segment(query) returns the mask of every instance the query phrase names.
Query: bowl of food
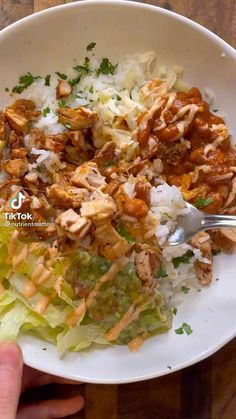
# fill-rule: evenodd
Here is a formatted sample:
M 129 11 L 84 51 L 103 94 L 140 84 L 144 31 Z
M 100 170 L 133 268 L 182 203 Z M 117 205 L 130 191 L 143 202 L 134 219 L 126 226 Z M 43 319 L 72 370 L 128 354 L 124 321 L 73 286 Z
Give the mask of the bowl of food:
M 234 143 L 236 136 L 233 87 L 236 82 L 236 54 L 233 48 L 204 28 L 183 17 L 156 7 L 127 1 L 88 1 L 56 7 L 25 18 L 0 32 L 0 76 L 1 102 L 0 125 L 1 168 L 0 179 L 1 224 L 0 233 L 0 339 L 19 339 L 26 364 L 50 373 L 87 382 L 106 383 L 130 382 L 160 376 L 192 364 L 210 355 L 235 336 L 236 328 L 232 320 L 236 314 L 235 258 L 232 253 L 236 239 L 234 230 L 202 232 L 187 243 L 177 246 L 168 246 L 168 237 L 175 230 L 179 218 L 187 215 L 186 200 L 209 214 L 235 214 L 236 154 Z

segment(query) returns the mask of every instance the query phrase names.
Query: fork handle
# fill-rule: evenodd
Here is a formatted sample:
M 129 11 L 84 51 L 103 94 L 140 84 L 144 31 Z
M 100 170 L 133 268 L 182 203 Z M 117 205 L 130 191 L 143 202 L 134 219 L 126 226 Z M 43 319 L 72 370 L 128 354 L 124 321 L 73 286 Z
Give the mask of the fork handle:
M 201 224 L 202 225 L 202 229 L 206 229 L 206 230 L 210 229 L 219 228 L 236 228 L 236 216 L 218 215 L 204 215 L 204 219 L 203 217 Z

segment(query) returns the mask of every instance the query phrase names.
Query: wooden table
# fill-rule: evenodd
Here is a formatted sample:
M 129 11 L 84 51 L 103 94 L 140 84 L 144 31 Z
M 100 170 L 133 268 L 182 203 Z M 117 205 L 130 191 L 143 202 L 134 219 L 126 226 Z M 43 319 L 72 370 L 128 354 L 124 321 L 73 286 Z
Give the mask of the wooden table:
M 74 415 L 72 419 L 232 419 L 236 418 L 236 338 L 216 354 L 205 361 L 176 373 L 160 378 L 140 383 L 115 386 L 86 385 L 79 389 L 85 394 L 86 400 L 85 408 L 80 414 Z M 196 21 L 210 29 L 236 48 L 236 0 L 150 0 L 143 3 L 151 3 L 175 11 Z M 69 2 L 61 0 L 0 0 L 0 29 L 25 16 L 48 7 Z M 57 387 L 50 387 L 50 393 L 65 396 L 64 389 Z M 70 390 L 74 392 L 78 389 Z

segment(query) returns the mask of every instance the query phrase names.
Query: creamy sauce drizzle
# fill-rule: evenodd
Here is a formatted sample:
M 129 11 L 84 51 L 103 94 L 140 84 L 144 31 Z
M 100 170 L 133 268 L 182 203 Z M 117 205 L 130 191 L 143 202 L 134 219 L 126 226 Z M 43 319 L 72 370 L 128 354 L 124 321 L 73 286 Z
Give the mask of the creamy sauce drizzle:
M 137 337 L 133 339 L 133 340 L 128 343 L 128 346 L 131 352 L 137 352 L 143 344 L 145 340 L 143 336 L 137 336 Z
M 154 293 L 153 295 L 149 297 L 148 301 L 145 302 L 136 307 L 137 302 L 134 302 L 127 311 L 119 322 L 108 332 L 107 337 L 108 340 L 111 341 L 117 340 L 119 336 L 123 329 L 124 329 L 131 323 L 138 318 L 139 314 L 143 311 L 145 311 L 148 305 L 153 301 L 156 296 Z
M 40 314 L 43 314 L 47 308 L 50 302 L 51 298 L 51 296 L 43 296 L 41 300 L 40 299 L 38 303 L 37 303 L 35 307 L 35 311 Z
M 41 284 L 47 280 L 48 279 L 49 279 L 53 271 L 46 269 L 44 265 L 40 263 L 40 264 L 37 265 L 33 271 L 31 277 L 33 282 L 38 283 L 36 284 Z
M 14 256 L 14 254 L 17 248 L 17 243 L 18 245 L 17 241 L 19 236 L 19 231 L 17 230 L 15 230 L 12 235 L 10 242 L 8 246 L 8 252 L 9 256 Z
M 85 301 L 79 305 L 71 314 L 67 321 L 67 325 L 70 327 L 72 327 L 76 325 L 79 320 L 83 318 L 86 312 L 86 305 Z
M 21 265 L 24 261 L 28 254 L 28 252 L 27 245 L 25 245 L 17 256 L 14 257 L 12 262 L 13 268 L 15 268 Z
M 26 285 L 23 293 L 26 298 L 29 298 L 34 296 L 37 292 L 37 288 L 35 284 L 31 281 L 28 281 L 28 283 Z

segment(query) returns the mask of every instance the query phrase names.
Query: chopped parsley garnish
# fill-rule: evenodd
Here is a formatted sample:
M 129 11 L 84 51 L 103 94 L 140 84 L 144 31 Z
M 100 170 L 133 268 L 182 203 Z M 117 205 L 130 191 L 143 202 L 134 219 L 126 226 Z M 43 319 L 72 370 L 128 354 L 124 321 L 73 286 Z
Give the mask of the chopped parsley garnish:
M 181 263 L 184 264 L 186 264 L 190 262 L 190 260 L 194 255 L 193 251 L 189 249 L 183 256 L 177 257 L 172 258 L 172 262 L 174 266 L 174 268 L 178 268 Z
M 68 82 L 71 86 L 72 87 L 73 87 L 80 82 L 81 78 L 81 76 L 78 76 L 78 77 L 68 80 Z
M 9 92 L 9 88 L 6 87 L 5 90 L 5 92 Z
M 190 335 L 193 331 L 190 325 L 184 322 L 182 325 L 183 329 L 187 335 Z
M 132 244 L 135 243 L 135 239 L 129 234 L 125 227 L 123 223 L 120 223 L 120 224 L 118 228 L 118 233 L 130 243 Z
M 213 109 L 213 112 L 216 113 L 220 110 L 217 109 Z
M 91 43 L 87 45 L 86 50 L 88 51 L 92 51 L 96 45 L 96 43 L 95 42 L 91 42 Z
M 181 290 L 184 294 L 188 294 L 188 293 L 190 290 L 191 289 L 185 286 L 183 286 L 182 285 Z
M 93 94 L 94 93 L 94 89 L 93 86 L 90 86 L 89 91 L 89 93 Z
M 19 78 L 19 84 L 13 87 L 12 92 L 20 94 L 21 93 L 35 81 L 41 78 L 40 76 L 34 76 L 30 73 L 28 71 L 28 73 L 24 75 Z
M 161 265 L 159 270 L 155 275 L 156 278 L 163 278 L 168 276 L 163 266 Z
M 43 117 L 46 117 L 49 112 L 50 114 L 50 109 L 51 108 L 47 107 L 43 109 L 42 112 Z
M 206 198 L 206 199 L 202 197 L 197 197 L 199 198 L 196 198 L 195 202 L 195 206 L 198 208 L 203 208 L 214 202 L 215 201 L 211 198 Z
M 118 94 L 117 96 L 117 101 L 120 101 L 121 99 L 121 98 Z
M 183 322 L 181 327 L 177 329 L 175 329 L 175 333 L 179 335 L 185 334 L 184 333 L 184 332 L 188 335 L 190 335 L 193 331 L 191 327 L 191 326 L 184 322 Z
M 90 71 L 90 61 L 88 57 L 85 57 L 84 64 L 82 65 L 77 65 L 73 67 L 74 70 L 80 73 L 80 75 L 84 75 L 89 73 Z
M 62 98 L 62 99 L 58 101 L 58 106 L 61 108 L 63 108 L 65 105 L 66 104 L 65 99 Z
M 67 75 L 63 74 L 65 73 L 55 72 L 56 75 L 57 73 L 57 75 L 60 79 L 65 80 L 67 79 Z
M 185 334 L 184 333 L 183 327 L 179 327 L 181 328 L 175 329 L 175 333 L 179 335 Z
M 52 75 L 48 74 L 45 76 L 45 81 L 44 85 L 46 86 L 50 86 L 50 82 L 51 76 Z
M 103 59 L 98 69 L 97 70 L 97 75 L 103 74 L 108 75 L 106 74 L 110 74 L 114 75 L 115 72 L 118 65 L 118 63 L 115 65 L 114 65 L 110 62 L 108 58 L 103 58 Z
M 176 315 L 178 310 L 176 309 L 178 308 L 173 308 L 173 314 Z

